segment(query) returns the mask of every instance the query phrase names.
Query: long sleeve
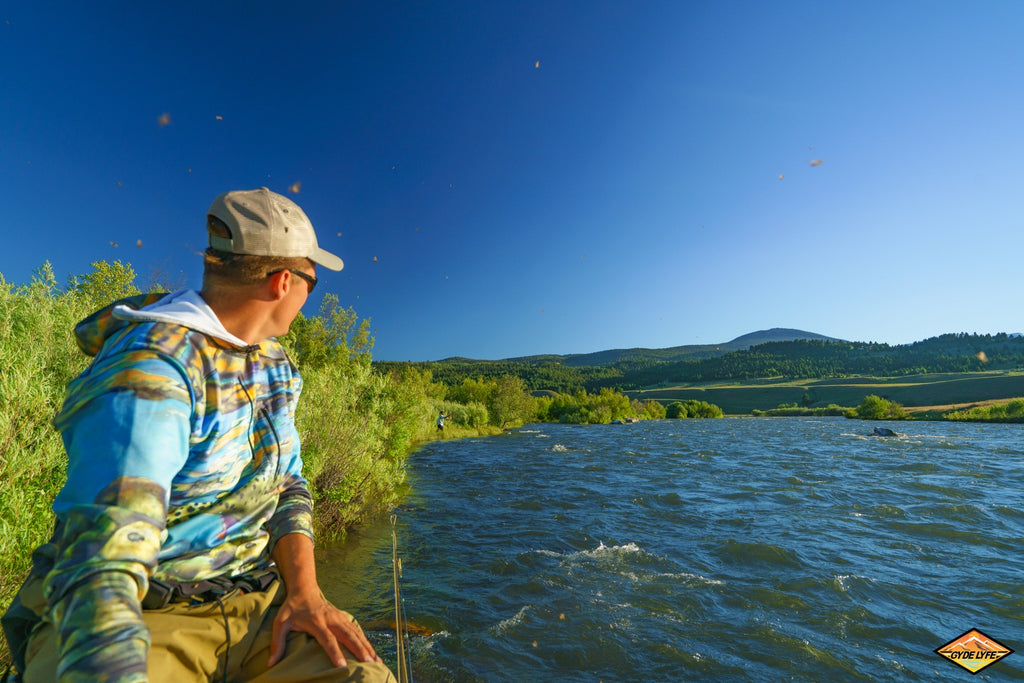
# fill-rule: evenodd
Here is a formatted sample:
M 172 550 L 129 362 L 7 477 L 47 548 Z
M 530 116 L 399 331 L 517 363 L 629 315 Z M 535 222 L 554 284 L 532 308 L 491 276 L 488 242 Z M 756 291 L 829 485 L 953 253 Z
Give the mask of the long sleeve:
M 281 494 L 275 511 L 267 526 L 271 536 L 270 547 L 274 546 L 282 536 L 292 533 L 299 533 L 313 539 L 312 498 L 306 481 L 302 475 L 302 461 L 300 455 L 299 438 L 294 421 L 294 405 L 298 395 L 297 391 L 289 408 L 287 420 L 279 420 L 278 430 L 283 443 L 282 467 L 285 477 Z
M 53 423 L 62 433 L 69 460 L 68 481 L 53 505 L 58 521 L 49 561 L 37 567 L 45 577 L 43 588 L 47 604 L 42 618 L 52 621 L 57 631 L 61 677 L 67 680 L 144 681 L 149 640 L 140 605 L 151 578 L 183 582 L 233 576 L 272 564 L 270 549 L 283 536 L 299 533 L 312 538 L 312 505 L 302 466 L 293 413 L 302 381 L 276 340 L 243 349 L 186 327 L 158 322 L 142 322 L 109 333 L 92 366 L 69 385 L 64 407 Z
M 150 353 L 135 352 L 111 359 L 94 367 L 55 423 L 62 431 L 69 460 L 67 483 L 53 505 L 58 518 L 55 564 L 45 579 L 44 590 L 57 633 L 61 664 L 58 670 L 61 680 L 100 679 L 117 682 L 145 680 L 149 637 L 141 618 L 140 602 L 148 587 L 148 578 L 157 565 L 164 530 L 171 480 L 187 459 L 189 438 L 190 396 L 181 374 L 174 366 Z

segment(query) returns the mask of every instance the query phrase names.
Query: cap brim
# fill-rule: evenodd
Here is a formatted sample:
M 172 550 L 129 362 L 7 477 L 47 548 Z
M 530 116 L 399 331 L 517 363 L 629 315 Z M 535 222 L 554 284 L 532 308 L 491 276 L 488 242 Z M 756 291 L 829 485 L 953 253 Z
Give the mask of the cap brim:
M 318 247 L 315 253 L 309 257 L 313 262 L 330 270 L 339 271 L 343 269 L 343 260 L 337 256 L 323 249 Z

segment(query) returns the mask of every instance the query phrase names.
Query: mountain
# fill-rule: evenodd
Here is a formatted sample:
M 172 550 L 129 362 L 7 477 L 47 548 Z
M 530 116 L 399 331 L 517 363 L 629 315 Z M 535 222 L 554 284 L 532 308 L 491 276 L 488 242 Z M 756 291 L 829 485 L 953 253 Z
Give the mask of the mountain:
M 742 350 L 768 342 L 803 340 L 822 340 L 841 341 L 821 334 L 786 328 L 773 328 L 746 334 L 724 343 L 700 345 L 688 345 L 657 349 L 637 347 L 626 349 L 615 349 L 582 354 L 571 354 L 563 355 L 547 354 L 502 359 L 507 362 L 535 365 L 549 363 L 557 363 L 571 367 L 593 367 L 609 366 L 619 362 L 647 360 L 668 361 L 693 360 L 716 357 L 733 351 Z M 445 359 L 441 362 L 474 363 L 487 363 L 493 361 L 479 361 L 461 357 Z
M 769 342 L 805 340 L 839 341 L 843 340 L 805 331 L 786 328 L 773 328 L 749 333 L 736 338 L 729 342 L 730 345 L 744 345 L 737 348 L 747 348 Z

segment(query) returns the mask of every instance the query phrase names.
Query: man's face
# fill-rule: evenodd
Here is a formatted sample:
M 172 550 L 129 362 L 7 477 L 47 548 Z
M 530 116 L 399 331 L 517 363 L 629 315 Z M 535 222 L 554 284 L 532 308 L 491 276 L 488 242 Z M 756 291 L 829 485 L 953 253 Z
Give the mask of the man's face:
M 300 268 L 289 269 L 290 279 L 289 291 L 281 301 L 279 322 L 283 328 L 278 334 L 282 335 L 286 334 L 292 323 L 308 299 L 311 292 L 316 283 L 316 269 L 311 265 Z

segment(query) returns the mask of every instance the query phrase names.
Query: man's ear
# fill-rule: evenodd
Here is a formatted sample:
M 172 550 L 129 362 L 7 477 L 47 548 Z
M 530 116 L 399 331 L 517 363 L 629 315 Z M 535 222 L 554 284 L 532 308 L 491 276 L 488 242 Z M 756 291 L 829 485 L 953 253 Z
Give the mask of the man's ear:
M 275 300 L 283 299 L 288 293 L 293 284 L 291 280 L 291 273 L 286 270 L 281 270 L 268 277 L 267 286 L 271 294 Z

